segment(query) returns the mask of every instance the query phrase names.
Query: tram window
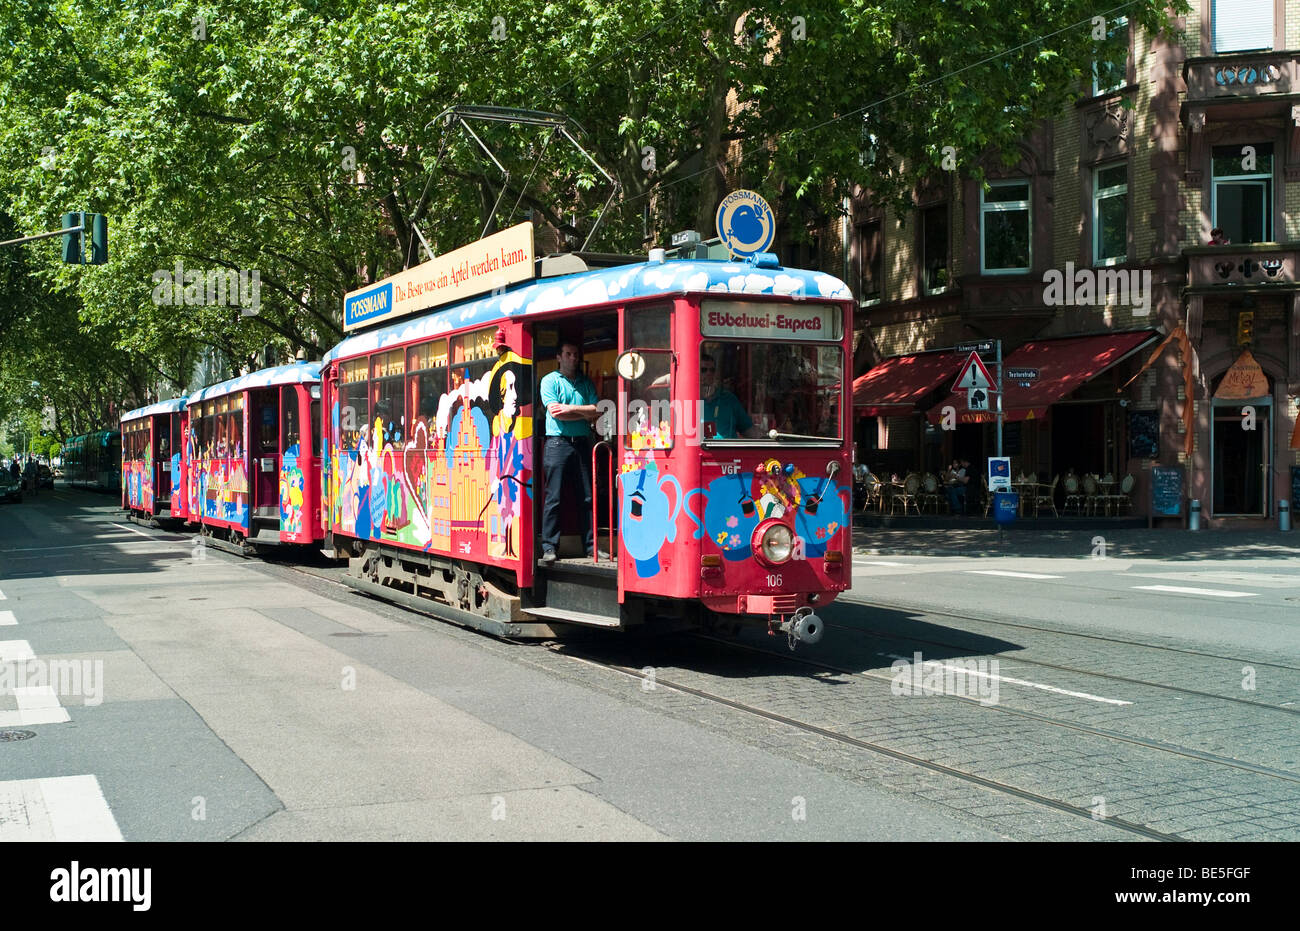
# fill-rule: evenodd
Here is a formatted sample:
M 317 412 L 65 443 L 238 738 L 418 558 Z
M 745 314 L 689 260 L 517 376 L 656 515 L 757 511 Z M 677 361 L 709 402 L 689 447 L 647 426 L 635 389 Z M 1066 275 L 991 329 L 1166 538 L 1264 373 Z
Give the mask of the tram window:
M 374 422 L 371 426 L 376 433 L 373 441 L 375 449 L 382 449 L 385 444 L 397 444 L 405 440 L 405 409 L 402 377 L 384 379 L 371 382 Z
M 436 428 L 435 420 L 440 399 L 448 391 L 448 344 L 445 338 L 413 347 L 408 350 L 406 410 L 408 418 L 407 432 L 414 438 L 418 438 L 417 424 L 424 424 L 426 439 L 434 435 Z
M 753 341 L 741 343 L 705 342 L 701 349 L 717 361 L 719 386 L 733 392 L 754 422 L 763 432 L 773 429 L 783 433 L 822 438 L 840 438 L 840 394 L 842 390 L 842 351 L 839 345 L 798 344 Z
M 339 409 L 339 443 L 342 450 L 357 450 L 361 427 L 369 421 L 368 370 L 368 359 L 362 358 L 343 363 L 340 367 Z
M 485 328 L 452 338 L 450 349 L 450 388 L 454 390 L 465 381 L 476 381 L 491 369 L 497 358 L 495 347 L 495 328 Z
M 320 445 L 320 429 L 321 403 L 319 399 L 315 399 L 311 401 L 310 411 L 311 429 L 311 447 L 312 455 L 319 455 Z
M 643 355 L 645 367 L 640 377 L 625 382 L 628 404 L 626 412 L 628 443 L 633 448 L 671 448 L 676 427 L 671 410 L 673 391 L 671 366 L 672 354 L 666 351 L 645 351 Z M 625 349 L 654 350 L 668 350 L 670 346 L 671 322 L 671 305 L 657 305 L 627 310 L 625 325 Z
M 299 400 L 297 390 L 290 385 L 282 389 L 282 419 L 281 440 L 285 451 L 299 443 L 300 435 L 298 420 L 298 408 Z

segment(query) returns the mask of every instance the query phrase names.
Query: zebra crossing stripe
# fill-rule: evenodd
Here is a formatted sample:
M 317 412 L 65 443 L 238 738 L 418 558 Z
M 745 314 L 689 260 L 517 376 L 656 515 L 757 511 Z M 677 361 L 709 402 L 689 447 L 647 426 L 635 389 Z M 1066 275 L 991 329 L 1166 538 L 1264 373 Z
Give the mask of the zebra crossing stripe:
M 124 839 L 95 775 L 78 775 L 0 782 L 0 844 L 8 842 L 119 842 Z

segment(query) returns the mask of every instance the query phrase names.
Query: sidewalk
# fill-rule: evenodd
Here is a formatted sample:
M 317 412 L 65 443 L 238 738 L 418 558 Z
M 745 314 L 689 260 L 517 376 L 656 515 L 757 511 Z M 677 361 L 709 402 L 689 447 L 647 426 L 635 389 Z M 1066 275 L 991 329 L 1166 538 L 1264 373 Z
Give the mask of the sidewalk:
M 1300 532 L 1258 531 L 1190 531 L 1179 529 L 1138 529 L 1126 528 L 1053 530 L 1024 525 L 1001 531 L 982 527 L 914 530 L 853 527 L 854 555 L 973 556 L 1092 558 L 1104 543 L 1106 557 L 1181 560 L 1245 559 L 1249 558 L 1300 559 Z

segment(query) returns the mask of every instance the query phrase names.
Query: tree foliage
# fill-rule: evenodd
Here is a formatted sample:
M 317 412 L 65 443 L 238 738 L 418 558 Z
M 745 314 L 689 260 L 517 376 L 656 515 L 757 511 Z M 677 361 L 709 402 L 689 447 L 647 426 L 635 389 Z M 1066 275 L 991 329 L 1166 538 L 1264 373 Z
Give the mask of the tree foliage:
M 965 171 L 989 148 L 1008 148 L 1069 101 L 1091 74 L 1096 5 L 1078 0 L 777 0 L 766 2 L 563 0 L 557 2 L 386 0 L 360 5 L 339 0 L 123 0 L 105 5 L 56 0 L 9 0 L 0 11 L 0 206 L 25 233 L 56 228 L 64 210 L 91 209 L 110 217 L 110 262 L 103 267 L 63 267 L 53 241 L 0 252 L 1 370 L 49 371 L 70 425 L 110 416 L 99 388 L 129 403 L 158 387 L 183 388 L 200 353 L 215 351 L 239 365 L 265 346 L 314 358 L 338 339 L 342 294 L 424 258 L 414 227 L 441 253 L 536 210 L 570 248 L 584 240 L 611 187 L 576 151 L 544 130 L 474 123 L 475 131 L 509 173 L 504 177 L 467 133 L 435 118 L 450 106 L 484 104 L 564 112 L 583 147 L 616 176 L 622 191 L 591 248 L 601 251 L 638 251 L 677 228 L 711 231 L 713 211 L 725 188 L 744 185 L 761 190 L 788 215 L 826 216 L 856 184 L 899 202 L 951 152 Z M 156 304 L 157 277 L 179 262 L 191 270 L 256 269 L 261 280 L 261 312 L 248 316 L 237 306 Z M 1131 2 L 1115 8 L 1147 31 L 1165 26 L 1165 3 Z

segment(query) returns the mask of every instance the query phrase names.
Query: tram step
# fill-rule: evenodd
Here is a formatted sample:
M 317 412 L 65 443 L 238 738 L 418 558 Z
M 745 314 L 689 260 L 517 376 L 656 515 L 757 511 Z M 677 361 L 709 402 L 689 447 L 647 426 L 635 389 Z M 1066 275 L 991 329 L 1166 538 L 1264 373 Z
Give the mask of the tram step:
M 619 618 L 579 611 L 547 606 L 526 608 L 527 613 L 540 617 L 569 623 L 616 628 L 622 626 Z

